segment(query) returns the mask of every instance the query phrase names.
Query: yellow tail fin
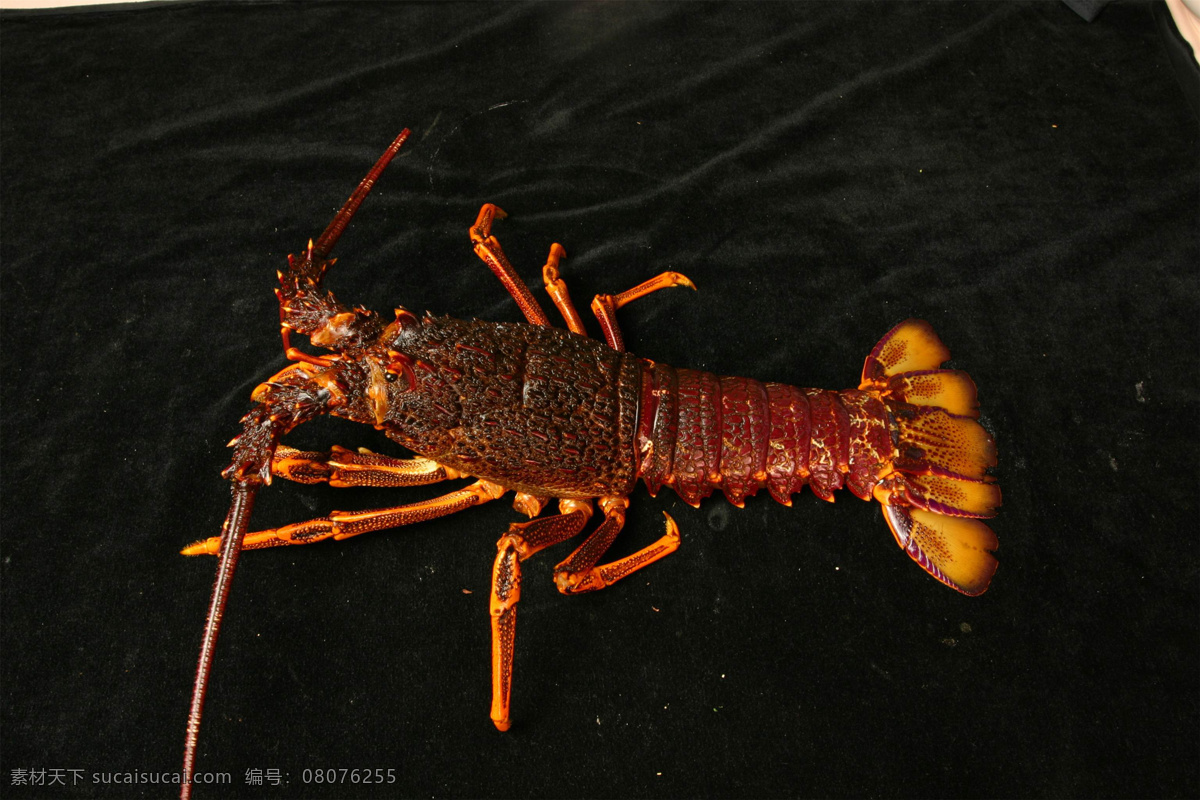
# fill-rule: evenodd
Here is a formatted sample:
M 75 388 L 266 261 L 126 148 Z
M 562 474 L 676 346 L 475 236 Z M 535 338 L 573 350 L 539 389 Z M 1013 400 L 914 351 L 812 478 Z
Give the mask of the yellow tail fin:
M 938 580 L 966 594 L 975 596 L 985 591 L 998 565 L 991 552 L 999 546 L 995 534 L 979 519 L 992 517 L 1001 503 L 1000 489 L 986 470 L 997 463 L 994 439 L 978 422 L 979 410 L 975 385 L 965 371 L 939 369 L 951 355 L 927 321 L 912 319 L 902 322 L 885 335 L 865 361 L 860 389 L 876 393 L 888 409 L 895 447 L 892 471 L 873 489 L 897 542 L 921 567 Z
M 972 596 L 983 594 L 999 564 L 991 552 L 998 547 L 998 540 L 989 527 L 978 519 L 948 516 L 908 507 L 885 505 L 885 517 L 899 545 L 928 573 L 943 583 L 965 594 Z

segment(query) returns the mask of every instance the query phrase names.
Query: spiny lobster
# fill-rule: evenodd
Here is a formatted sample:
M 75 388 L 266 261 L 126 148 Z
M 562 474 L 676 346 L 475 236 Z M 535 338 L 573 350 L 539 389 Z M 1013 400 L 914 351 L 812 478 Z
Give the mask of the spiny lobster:
M 582 532 L 597 502 L 604 519 L 554 571 L 558 591 L 570 595 L 604 588 L 676 550 L 680 542 L 678 527 L 666 514 L 666 535 L 631 556 L 599 563 L 623 527 L 630 494 L 639 478 L 653 494 L 666 485 L 695 507 L 717 487 L 735 507 L 764 487 L 783 505 L 805 485 L 826 501 L 843 485 L 862 500 L 878 499 L 897 543 L 931 576 L 966 595 L 984 592 L 996 568 L 997 538 L 984 522 L 1002 502 L 999 487 L 986 470 L 997 463 L 993 439 L 980 424 L 975 385 L 964 371 L 939 369 L 950 354 L 926 321 L 907 319 L 888 332 L 866 358 L 859 388 L 834 392 L 675 368 L 627 354 L 616 318 L 618 308 L 664 287 L 694 286 L 685 276 L 669 271 L 619 295 L 598 295 L 591 304 L 606 341 L 589 338 L 557 268 L 565 250 L 553 243 L 543 273 L 545 288 L 570 331 L 554 328 L 489 231 L 502 210 L 485 204 L 470 232 L 475 251 L 515 299 L 529 324 L 509 324 L 416 315 L 400 307 L 387 324 L 373 310 L 346 307 L 321 285 L 331 249 L 373 185 L 409 135 L 406 128 L 383 154 L 320 237 L 278 273 L 282 346 L 291 364 L 255 389 L 225 477 L 231 481 L 233 498 L 221 535 L 184 548 L 186 555 L 220 554 L 188 718 L 182 797 L 190 793 L 200 720 L 217 635 L 239 551 L 350 537 L 443 516 L 516 492 L 514 507 L 531 521 L 512 524 L 498 542 L 490 598 L 492 642 L 492 719 L 497 729 L 508 730 L 516 614 L 523 560 Z M 334 486 L 411 486 L 470 476 L 475 482 L 431 500 L 375 510 L 348 512 L 246 534 L 256 491 L 273 477 Z M 417 455 L 406 459 L 335 447 L 329 452 L 301 452 L 279 444 L 280 436 L 324 413 L 372 425 Z M 291 345 L 294 332 L 332 353 L 315 357 Z M 552 497 L 558 500 L 558 514 L 538 516 Z

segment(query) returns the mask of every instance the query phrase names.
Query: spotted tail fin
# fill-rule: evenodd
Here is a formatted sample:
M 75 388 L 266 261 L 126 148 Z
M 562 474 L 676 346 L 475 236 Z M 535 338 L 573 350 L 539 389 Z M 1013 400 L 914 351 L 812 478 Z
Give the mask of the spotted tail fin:
M 979 519 L 992 517 L 1001 503 L 1001 490 L 986 470 L 998 463 L 993 437 L 978 423 L 979 410 L 975 385 L 965 371 L 939 369 L 951 354 L 926 321 L 912 319 L 902 322 L 883 337 L 865 361 L 860 389 L 877 393 L 887 409 L 895 450 L 891 469 L 874 488 L 874 496 L 884 506 L 885 516 L 898 544 L 931 576 L 967 595 L 984 593 L 998 565 L 992 553 L 999 545 L 994 533 Z

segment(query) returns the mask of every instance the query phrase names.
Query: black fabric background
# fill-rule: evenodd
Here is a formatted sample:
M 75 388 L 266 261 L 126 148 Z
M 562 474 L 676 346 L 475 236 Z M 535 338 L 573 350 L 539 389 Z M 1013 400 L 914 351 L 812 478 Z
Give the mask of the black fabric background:
M 200 788 L 197 797 L 582 796 L 1128 797 L 1198 795 L 1197 393 L 1200 136 L 1147 5 L 1112 4 L 1088 25 L 1061 3 L 192 5 L 1 15 L 3 315 L 3 740 L 0 781 L 8 797 L 169 796 L 159 785 L 92 785 L 92 774 L 178 770 L 192 673 L 215 561 L 179 557 L 179 547 L 217 532 L 229 498 L 219 474 L 251 388 L 281 367 L 273 270 L 321 229 L 387 143 L 406 125 L 415 133 L 343 238 L 329 284 L 345 301 L 515 322 L 518 309 L 471 251 L 466 232 L 482 202 L 495 201 L 512 215 L 495 229 L 516 267 L 535 287 L 550 242 L 566 246 L 565 274 L 580 305 L 669 268 L 689 274 L 701 290 L 664 292 L 620 312 L 631 351 L 667 363 L 825 388 L 855 386 L 864 355 L 890 326 L 909 315 L 929 319 L 975 382 L 999 449 L 1001 566 L 987 595 L 965 599 L 928 578 L 897 549 L 877 507 L 842 493 L 833 505 L 803 493 L 788 510 L 761 493 L 740 512 L 716 496 L 697 509 L 638 488 L 618 555 L 660 536 L 664 509 L 684 530 L 681 551 L 617 587 L 578 599 L 558 596 L 549 574 L 566 547 L 528 561 L 519 625 L 513 732 L 501 736 L 489 722 L 487 586 L 497 538 L 516 516 L 505 500 L 444 520 L 340 543 L 246 554 L 235 582 L 208 705 L 197 768 L 231 772 L 232 786 Z M 260 496 L 257 528 L 439 493 L 344 491 L 277 482 Z M 396 449 L 368 428 L 325 420 L 294 432 L 292 443 Z M 397 783 L 381 787 L 305 784 L 306 768 L 393 768 Z M 78 786 L 12 787 L 15 769 L 83 769 Z M 247 786 L 246 770 L 281 769 L 286 787 Z

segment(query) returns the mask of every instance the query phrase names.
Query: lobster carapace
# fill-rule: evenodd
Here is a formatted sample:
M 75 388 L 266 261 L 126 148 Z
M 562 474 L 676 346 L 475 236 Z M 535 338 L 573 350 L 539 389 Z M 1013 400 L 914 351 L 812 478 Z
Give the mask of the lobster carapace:
M 659 289 L 693 284 L 671 271 L 619 295 L 600 295 L 591 303 L 605 340 L 589 339 L 559 274 L 562 247 L 553 245 L 543 272 L 544 285 L 568 329 L 555 329 L 490 232 L 501 210 L 485 204 L 470 232 L 477 253 L 515 298 L 529 323 L 469 322 L 397 310 L 389 322 L 370 310 L 342 305 L 322 284 L 330 249 L 407 135 L 407 129 L 393 142 L 322 235 L 279 273 L 280 318 L 285 354 L 294 362 L 257 388 L 227 471 L 235 496 L 221 535 L 187 547 L 184 554 L 221 554 L 203 643 L 188 728 L 184 773 L 190 776 L 213 647 L 238 551 L 344 538 L 449 514 L 516 491 L 514 506 L 532 519 L 512 525 L 499 541 L 491 588 L 493 722 L 502 730 L 508 729 L 515 621 L 523 559 L 583 532 L 596 500 L 604 519 L 555 570 L 556 587 L 566 595 L 600 589 L 667 555 L 679 546 L 679 531 L 668 515 L 666 535 L 635 554 L 606 563 L 600 561 L 623 526 L 629 495 L 640 478 L 653 494 L 666 485 L 694 506 L 718 488 L 736 506 L 764 487 L 781 504 L 806 485 L 826 501 L 843 485 L 860 498 L 879 500 L 897 543 L 931 576 L 967 595 L 982 594 L 996 569 L 996 537 L 981 519 L 993 516 L 1000 503 L 1000 489 L 986 470 L 997 462 L 993 440 L 979 423 L 975 386 L 965 372 L 940 369 L 950 354 L 927 322 L 909 319 L 891 329 L 867 356 L 858 388 L 832 392 L 670 367 L 626 353 L 616 319 L 617 308 Z M 406 486 L 473 477 L 472 483 L 431 500 L 369 511 L 341 512 L 271 530 L 245 533 L 255 492 L 273 477 L 341 486 Z M 278 444 L 283 433 L 324 413 L 375 426 L 417 456 L 398 458 L 336 447 L 328 452 L 301 452 Z M 331 353 L 313 356 L 291 346 L 293 332 Z M 558 514 L 539 516 L 550 499 L 557 499 Z

